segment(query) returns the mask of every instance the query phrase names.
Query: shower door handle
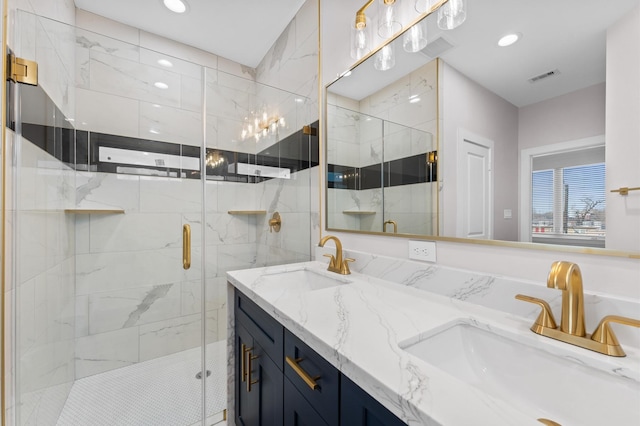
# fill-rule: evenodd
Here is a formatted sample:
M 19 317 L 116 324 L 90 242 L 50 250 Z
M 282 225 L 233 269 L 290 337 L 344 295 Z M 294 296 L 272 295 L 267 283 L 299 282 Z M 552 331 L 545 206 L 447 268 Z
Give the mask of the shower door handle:
M 191 263 L 191 229 L 189 224 L 185 224 L 183 227 L 183 269 L 187 270 L 190 269 Z

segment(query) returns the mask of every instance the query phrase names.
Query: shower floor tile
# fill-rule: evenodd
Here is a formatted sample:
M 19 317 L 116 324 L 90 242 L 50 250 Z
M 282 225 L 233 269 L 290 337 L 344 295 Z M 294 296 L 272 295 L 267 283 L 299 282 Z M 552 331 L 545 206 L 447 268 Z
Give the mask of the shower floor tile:
M 198 422 L 202 416 L 201 393 L 202 381 L 195 378 L 201 367 L 201 348 L 194 348 L 189 350 L 77 380 L 74 384 L 58 421 L 57 426 L 187 426 Z M 212 372 L 207 379 L 207 418 L 226 409 L 226 341 L 220 341 L 207 345 L 207 368 Z

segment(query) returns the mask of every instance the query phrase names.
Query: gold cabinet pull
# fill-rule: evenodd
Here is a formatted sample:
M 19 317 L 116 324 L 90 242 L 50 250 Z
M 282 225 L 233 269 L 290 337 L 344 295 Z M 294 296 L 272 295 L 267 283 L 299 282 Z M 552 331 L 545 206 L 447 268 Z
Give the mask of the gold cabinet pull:
M 253 368 L 252 361 L 258 358 L 260 356 L 253 356 L 250 351 L 249 349 L 247 352 L 247 384 L 246 386 L 247 392 L 251 392 L 252 386 L 252 385 L 256 384 L 260 381 L 258 380 L 253 381 L 251 377 L 252 369 Z
M 303 369 L 298 364 L 304 359 L 300 358 L 295 359 L 295 360 L 288 356 L 286 356 L 285 359 L 287 363 L 302 380 L 313 390 L 319 389 L 319 385 L 316 382 L 321 376 L 312 377 Z
M 246 356 L 247 352 L 252 350 L 253 348 L 252 347 L 248 347 L 243 343 L 241 346 L 242 357 L 241 362 L 241 373 L 242 379 L 241 377 L 242 382 L 245 382 L 247 378 L 247 367 Z
M 190 269 L 191 263 L 191 229 L 189 224 L 184 224 L 183 227 L 183 269 L 187 270 Z

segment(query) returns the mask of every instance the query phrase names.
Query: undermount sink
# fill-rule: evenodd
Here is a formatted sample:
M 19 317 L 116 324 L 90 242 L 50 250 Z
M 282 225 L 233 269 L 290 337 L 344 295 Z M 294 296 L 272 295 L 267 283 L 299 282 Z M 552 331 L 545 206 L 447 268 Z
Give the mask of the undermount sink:
M 353 281 L 343 276 L 332 272 L 311 269 L 306 267 L 303 267 L 298 269 L 277 271 L 270 272 L 263 274 L 257 283 L 262 290 L 267 290 L 271 287 L 280 291 L 311 291 L 323 289 L 351 283 Z
M 592 367 L 580 364 L 575 354 L 568 352 L 564 358 L 489 330 L 464 322 L 455 322 L 425 335 L 421 335 L 399 343 L 402 349 L 464 382 L 507 402 L 532 415 L 532 417 L 552 420 L 564 426 L 574 425 L 640 424 L 640 382 L 608 373 Z

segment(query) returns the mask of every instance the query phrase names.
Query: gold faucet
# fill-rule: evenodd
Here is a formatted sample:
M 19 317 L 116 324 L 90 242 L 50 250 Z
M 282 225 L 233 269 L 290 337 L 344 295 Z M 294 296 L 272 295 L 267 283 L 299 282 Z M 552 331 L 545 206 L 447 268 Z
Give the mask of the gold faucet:
M 330 262 L 328 268 L 329 271 L 344 275 L 350 274 L 348 263 L 356 260 L 352 258 L 343 259 L 342 254 L 342 245 L 340 241 L 336 236 L 329 235 L 322 238 L 319 243 L 319 247 L 324 247 L 325 243 L 329 240 L 334 240 L 336 247 L 336 253 L 335 257 L 329 254 L 324 254 L 325 257 L 330 257 Z
M 592 335 L 585 333 L 584 300 L 581 272 L 577 264 L 565 261 L 558 261 L 553 263 L 547 280 L 547 287 L 562 290 L 562 301 L 561 326 L 557 327 L 551 308 L 544 300 L 520 294 L 516 295 L 516 299 L 540 305 L 542 309 L 531 329 L 535 333 L 611 356 L 625 357 L 625 354 L 610 326 L 611 322 L 640 327 L 640 321 L 634 319 L 617 316 L 607 316 L 603 318 Z

